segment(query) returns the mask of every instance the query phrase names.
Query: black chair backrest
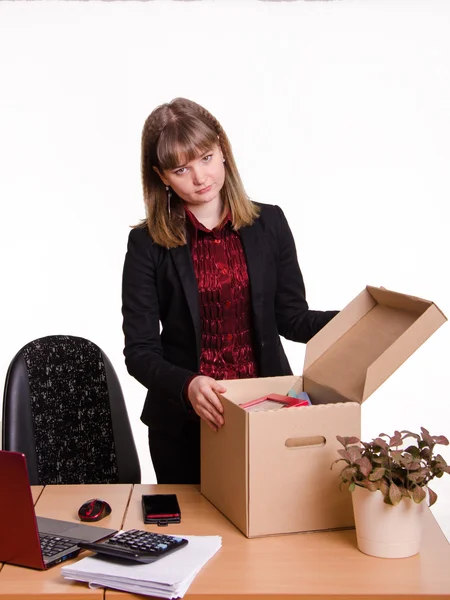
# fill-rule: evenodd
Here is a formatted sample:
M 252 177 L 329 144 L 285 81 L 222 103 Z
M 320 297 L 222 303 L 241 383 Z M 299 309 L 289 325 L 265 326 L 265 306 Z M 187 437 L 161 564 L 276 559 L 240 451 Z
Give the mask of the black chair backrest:
M 87 339 L 66 335 L 55 335 L 37 339 L 25 345 L 12 360 L 7 373 L 4 392 L 2 432 L 2 446 L 4 450 L 23 452 L 26 457 L 31 485 L 95 483 L 141 483 L 140 465 L 123 395 L 118 378 L 109 359 L 99 347 Z

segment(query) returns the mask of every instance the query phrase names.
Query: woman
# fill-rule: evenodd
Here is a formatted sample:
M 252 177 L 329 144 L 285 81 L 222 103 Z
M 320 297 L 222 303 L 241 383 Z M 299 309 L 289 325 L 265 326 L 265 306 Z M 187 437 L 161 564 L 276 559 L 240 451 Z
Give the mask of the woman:
M 308 309 L 302 275 L 297 260 L 294 240 L 282 210 L 276 206 L 253 203 L 246 195 L 234 159 L 229 141 L 220 123 L 204 108 L 186 99 L 179 98 L 156 108 L 146 120 L 142 135 L 141 169 L 147 219 L 130 232 L 123 274 L 123 326 L 125 337 L 125 357 L 128 370 L 148 391 L 141 419 L 148 426 L 150 451 L 158 483 L 200 483 L 200 418 L 216 431 L 224 424 L 222 405 L 216 393 L 227 391 L 217 380 L 292 374 L 279 337 L 305 343 L 335 315 L 335 311 L 313 311 Z

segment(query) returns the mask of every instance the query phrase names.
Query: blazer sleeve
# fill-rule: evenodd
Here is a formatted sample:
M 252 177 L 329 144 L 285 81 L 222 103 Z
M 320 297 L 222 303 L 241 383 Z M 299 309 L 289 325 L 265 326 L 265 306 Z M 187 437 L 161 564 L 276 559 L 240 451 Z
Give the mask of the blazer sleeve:
M 190 370 L 179 367 L 164 359 L 160 335 L 160 318 L 158 297 L 156 285 L 156 267 L 151 238 L 143 230 L 135 229 L 130 232 L 123 270 L 122 287 L 122 300 L 123 330 L 125 337 L 124 355 L 128 372 L 153 393 L 184 402 L 183 391 L 185 383 L 194 373 Z
M 310 310 L 307 303 L 303 277 L 298 262 L 294 238 L 282 209 L 276 205 L 279 216 L 278 239 L 278 247 L 279 251 L 278 258 L 277 286 L 275 302 L 275 313 L 279 334 L 289 340 L 306 343 L 340 311 L 324 311 Z

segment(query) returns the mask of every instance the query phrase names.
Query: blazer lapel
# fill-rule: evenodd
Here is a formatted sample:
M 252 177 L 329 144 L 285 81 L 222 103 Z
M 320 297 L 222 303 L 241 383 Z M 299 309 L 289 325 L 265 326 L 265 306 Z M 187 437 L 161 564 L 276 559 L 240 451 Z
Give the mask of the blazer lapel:
M 249 277 L 250 288 L 254 319 L 254 326 L 259 338 L 262 338 L 263 322 L 263 303 L 264 295 L 263 291 L 264 281 L 263 256 L 263 241 L 260 226 L 257 220 L 254 225 L 245 227 L 239 230 L 246 258 Z
M 198 288 L 189 247 L 189 245 L 170 249 L 170 254 L 178 272 L 180 279 L 187 301 L 193 322 L 194 326 L 198 355 L 200 355 L 201 347 L 201 333 L 200 312 Z

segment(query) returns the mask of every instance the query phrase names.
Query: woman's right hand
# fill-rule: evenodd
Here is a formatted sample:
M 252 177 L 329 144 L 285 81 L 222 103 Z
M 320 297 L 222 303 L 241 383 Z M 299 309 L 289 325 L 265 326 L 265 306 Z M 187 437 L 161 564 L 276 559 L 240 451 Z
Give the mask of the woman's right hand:
M 210 428 L 216 431 L 224 425 L 223 411 L 223 407 L 216 393 L 222 393 L 226 392 L 226 388 L 210 377 L 199 375 L 192 380 L 188 386 L 187 395 L 192 406 L 197 415 L 208 424 Z

